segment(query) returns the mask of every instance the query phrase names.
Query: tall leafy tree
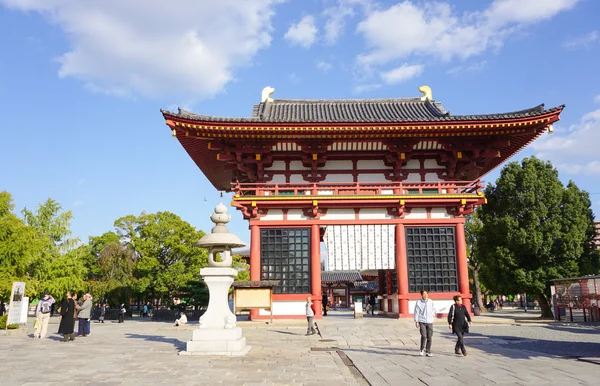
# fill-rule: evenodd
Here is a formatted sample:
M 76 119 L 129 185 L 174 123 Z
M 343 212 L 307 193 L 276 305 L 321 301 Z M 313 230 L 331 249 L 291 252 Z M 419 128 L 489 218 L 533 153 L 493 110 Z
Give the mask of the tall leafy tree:
M 469 260 L 468 264 L 473 278 L 474 304 L 483 312 L 485 309 L 482 298 L 482 294 L 480 277 L 481 265 L 481 260 L 478 249 L 477 241 L 483 225 L 478 216 L 478 212 L 477 211 L 465 217 L 465 235 L 467 250 L 467 255 Z
M 485 191 L 489 203 L 481 208 L 480 217 L 483 224 L 477 240 L 477 249 L 482 268 L 482 277 L 487 287 L 497 293 L 528 293 L 538 297 L 543 317 L 552 317 L 552 312 L 549 302 L 549 286 L 552 279 L 579 275 L 582 262 L 589 260 L 590 228 L 594 223 L 588 194 L 582 191 L 571 181 L 566 188 L 559 179 L 558 173 L 551 164 L 533 157 L 524 159 L 521 164 L 513 161 L 504 167 L 495 186 L 489 185 Z
M 26 295 L 31 296 L 35 296 L 36 280 L 30 276 L 30 271 L 39 259 L 42 251 L 43 246 L 35 229 L 26 225 L 24 221 L 16 216 L 14 212 L 14 205 L 12 201 L 12 197 L 8 192 L 4 191 L 0 193 L 0 299 L 5 300 L 9 299 L 13 281 L 23 281 L 27 283 L 26 288 Z
M 117 220 L 115 224 L 122 245 L 127 245 L 133 250 L 138 258 L 135 270 L 135 276 L 137 277 L 136 288 L 138 292 L 143 294 L 148 298 L 171 298 L 182 285 L 198 277 L 200 268 L 207 266 L 207 251 L 192 245 L 205 234 L 199 231 L 175 214 L 168 212 L 159 212 L 155 214 L 147 214 L 143 213 L 139 216 L 127 216 Z

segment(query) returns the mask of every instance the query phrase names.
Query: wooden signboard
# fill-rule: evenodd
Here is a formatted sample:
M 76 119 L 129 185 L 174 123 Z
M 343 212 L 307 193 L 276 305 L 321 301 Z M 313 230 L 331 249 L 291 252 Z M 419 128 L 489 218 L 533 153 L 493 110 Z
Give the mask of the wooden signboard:
M 272 299 L 273 291 L 273 286 L 278 285 L 279 281 L 271 281 L 246 281 L 233 283 L 234 291 L 234 313 L 244 310 L 259 309 L 264 309 L 270 311 L 270 323 L 273 323 Z

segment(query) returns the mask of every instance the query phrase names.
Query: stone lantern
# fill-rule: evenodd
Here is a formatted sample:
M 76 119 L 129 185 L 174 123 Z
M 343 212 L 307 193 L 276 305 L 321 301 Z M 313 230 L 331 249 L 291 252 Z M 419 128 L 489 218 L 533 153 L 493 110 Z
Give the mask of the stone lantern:
M 236 325 L 236 317 L 229 308 L 228 299 L 229 289 L 239 271 L 232 268 L 232 257 L 231 248 L 246 246 L 236 235 L 230 233 L 226 225 L 230 220 L 226 207 L 221 202 L 215 209 L 210 219 L 215 224 L 210 233 L 202 237 L 195 245 L 204 248 L 208 248 L 208 268 L 201 269 L 200 274 L 209 289 L 209 303 L 206 311 L 199 320 L 199 328 L 193 331 L 193 339 L 187 342 L 186 351 L 181 351 L 181 355 L 244 355 L 251 349 L 246 344 L 246 339 L 242 335 L 242 329 Z M 221 261 L 216 260 L 216 254 L 220 254 Z

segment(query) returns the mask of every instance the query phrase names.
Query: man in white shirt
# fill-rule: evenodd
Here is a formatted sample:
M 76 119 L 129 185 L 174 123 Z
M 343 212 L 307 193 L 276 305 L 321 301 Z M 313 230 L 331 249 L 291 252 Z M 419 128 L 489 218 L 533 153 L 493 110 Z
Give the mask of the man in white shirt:
M 421 338 L 420 351 L 421 356 L 425 355 L 429 357 L 433 356 L 431 353 L 431 346 L 433 331 L 433 324 L 436 311 L 435 306 L 432 300 L 428 299 L 428 292 L 422 289 L 421 294 L 422 298 L 417 301 L 414 311 L 414 319 L 416 327 L 420 329 Z
M 175 320 L 175 326 L 180 326 L 186 324 L 187 324 L 187 317 L 183 311 L 181 312 L 180 313 L 180 318 Z

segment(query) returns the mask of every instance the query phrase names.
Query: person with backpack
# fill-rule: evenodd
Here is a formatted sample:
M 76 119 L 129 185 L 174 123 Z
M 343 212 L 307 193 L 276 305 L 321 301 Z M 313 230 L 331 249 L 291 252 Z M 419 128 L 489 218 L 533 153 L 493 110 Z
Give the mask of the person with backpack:
M 49 321 L 51 315 L 52 307 L 55 301 L 50 294 L 46 293 L 44 297 L 40 301 L 36 309 L 36 327 L 34 333 L 34 338 L 40 338 L 46 338 Z

